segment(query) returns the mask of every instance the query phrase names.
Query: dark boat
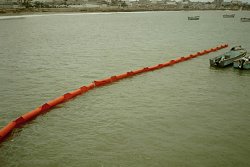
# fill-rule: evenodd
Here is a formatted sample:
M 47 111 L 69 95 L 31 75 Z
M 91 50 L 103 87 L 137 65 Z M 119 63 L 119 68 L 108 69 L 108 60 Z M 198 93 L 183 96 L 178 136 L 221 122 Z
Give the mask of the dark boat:
M 190 16 L 192 17 L 188 17 L 188 20 L 199 20 L 200 16 Z
M 250 18 L 241 18 L 241 20 L 240 18 L 241 22 L 250 22 Z
M 224 13 L 223 18 L 234 18 L 235 16 L 235 14 L 225 14 Z
M 210 66 L 219 67 L 225 67 L 229 65 L 232 65 L 234 61 L 235 60 L 240 58 L 246 55 L 247 51 L 240 46 L 236 46 L 232 48 L 231 49 L 231 50 L 225 53 L 214 58 L 210 59 Z

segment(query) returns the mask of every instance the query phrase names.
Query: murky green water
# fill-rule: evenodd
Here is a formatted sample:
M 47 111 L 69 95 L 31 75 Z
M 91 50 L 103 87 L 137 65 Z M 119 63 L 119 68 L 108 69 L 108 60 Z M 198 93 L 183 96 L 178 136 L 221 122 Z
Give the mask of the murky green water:
M 179 167 L 213 167 L 217 166 L 238 167 L 250 167 L 250 83 L 250 71 L 240 71 L 232 68 L 218 69 L 210 68 L 208 59 L 228 50 L 229 48 L 210 54 L 157 71 L 147 73 L 96 89 L 65 103 L 27 124 L 21 129 L 17 129 L 8 140 L 0 144 L 0 167 L 18 166 L 65 167 L 71 166 L 78 167 L 86 166 L 91 167 L 160 167 L 164 166 Z M 187 55 L 204 49 L 208 49 L 222 43 L 227 43 L 231 46 L 241 45 L 250 51 L 250 24 L 240 22 L 240 17 L 250 17 L 250 12 L 236 12 L 236 19 L 223 19 L 222 15 L 226 13 L 222 11 L 198 12 L 178 12 L 120 13 L 98 14 L 50 15 L 39 17 L 31 16 L 20 19 L 10 19 L 0 20 L 0 128 L 4 126 L 10 121 L 48 101 L 93 81 L 143 67 L 165 62 L 173 58 Z M 186 16 L 200 15 L 200 21 L 188 21 Z

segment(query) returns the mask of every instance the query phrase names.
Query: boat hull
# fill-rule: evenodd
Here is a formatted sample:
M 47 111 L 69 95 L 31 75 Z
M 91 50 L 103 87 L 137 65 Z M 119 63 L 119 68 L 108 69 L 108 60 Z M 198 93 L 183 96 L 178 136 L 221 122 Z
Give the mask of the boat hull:
M 249 62 L 245 64 L 241 65 L 241 63 L 237 61 L 238 62 L 234 62 L 233 65 L 234 68 L 243 69 L 250 69 L 250 62 Z
M 199 16 L 195 16 L 193 17 L 188 17 L 188 20 L 199 20 Z
M 230 14 L 232 15 L 223 15 L 223 18 L 234 18 L 235 16 L 235 14 Z
M 250 18 L 241 18 L 241 22 L 250 22 Z
M 250 59 L 246 57 L 247 58 L 244 57 L 239 59 L 238 59 L 233 62 L 233 66 L 234 68 L 245 69 L 250 69 Z

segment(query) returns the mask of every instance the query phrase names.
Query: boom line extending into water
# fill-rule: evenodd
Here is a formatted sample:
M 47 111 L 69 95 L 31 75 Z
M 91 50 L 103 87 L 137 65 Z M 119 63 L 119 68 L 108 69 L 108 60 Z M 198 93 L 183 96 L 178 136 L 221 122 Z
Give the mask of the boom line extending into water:
M 111 83 L 114 82 L 143 73 L 171 66 L 175 64 L 189 60 L 196 57 L 200 56 L 228 47 L 228 44 L 223 44 L 216 47 L 206 50 L 201 51 L 184 57 L 180 57 L 161 64 L 153 65 L 155 66 L 146 67 L 136 70 L 113 76 L 100 80 L 96 80 L 89 84 L 90 85 L 83 86 L 75 90 L 65 94 L 46 103 L 31 111 L 26 113 L 18 118 L 10 122 L 0 130 L 0 143 L 4 141 L 7 137 L 14 129 L 19 127 L 32 120 L 36 117 L 44 113 L 49 111 L 49 110 L 57 105 L 65 102 L 79 95 L 87 92 L 92 89 L 96 87 L 100 87 Z

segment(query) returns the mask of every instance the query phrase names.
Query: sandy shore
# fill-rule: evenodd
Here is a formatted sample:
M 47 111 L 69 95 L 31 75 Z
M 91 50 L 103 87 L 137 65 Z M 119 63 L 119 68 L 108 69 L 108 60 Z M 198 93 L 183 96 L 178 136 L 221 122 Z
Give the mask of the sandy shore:
M 180 11 L 184 9 L 165 8 L 164 7 L 162 8 L 131 8 L 133 7 L 127 8 L 112 7 L 98 8 L 87 8 L 81 7 L 83 8 L 29 8 L 11 9 L 0 9 L 0 16 L 17 15 L 35 14 L 54 13 L 59 13 L 76 12 L 81 13 L 100 12 L 133 12 L 152 11 Z
M 86 8 L 82 7 L 84 8 L 34 8 L 10 9 L 0 9 L 0 15 L 15 15 L 30 14 L 35 13 L 33 14 L 42 13 L 56 13 L 73 12 L 112 12 L 127 12 L 146 11 L 169 11 L 168 9 L 160 8 L 155 9 L 143 8 L 116 8 L 112 7 L 100 8 Z
M 28 8 L 8 9 L 1 9 L 0 7 L 0 16 L 20 15 L 42 14 L 49 13 L 71 13 L 75 12 L 80 13 L 102 12 L 134 12 L 153 11 L 184 11 L 182 10 L 192 11 L 196 10 L 197 11 L 199 9 L 178 9 L 176 8 L 152 7 L 145 8 L 141 7 L 132 7 L 126 8 L 116 7 L 90 8 L 83 7 L 81 8 Z M 218 10 L 218 9 L 205 9 L 208 10 Z M 220 9 L 219 10 L 223 10 L 224 9 Z

